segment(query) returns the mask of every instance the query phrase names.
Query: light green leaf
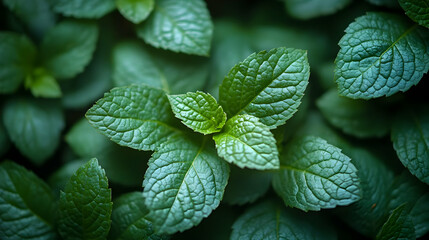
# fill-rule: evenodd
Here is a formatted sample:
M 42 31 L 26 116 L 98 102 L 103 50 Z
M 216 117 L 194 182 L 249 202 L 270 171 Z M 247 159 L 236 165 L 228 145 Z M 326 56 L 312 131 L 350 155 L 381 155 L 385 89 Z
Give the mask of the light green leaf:
M 269 240 L 273 239 L 282 240 L 321 240 L 336 239 L 335 233 L 330 228 L 325 226 L 325 224 L 316 221 L 307 215 L 307 216 L 300 215 L 291 209 L 287 209 L 280 205 L 269 201 L 266 201 L 252 207 L 236 220 L 232 227 L 233 229 L 230 240 L 256 240 L 265 239 Z
M 411 87 L 419 82 L 424 74 L 429 70 L 429 32 L 417 25 L 413 25 L 405 18 L 397 15 L 384 13 L 368 13 L 367 15 L 357 18 L 345 31 L 346 33 L 340 41 L 339 44 L 341 48 L 336 59 L 335 78 L 341 95 L 353 98 L 369 99 L 384 96 L 390 96 L 400 91 L 405 92 Z
M 108 187 L 108 180 L 103 169 L 99 165 L 97 159 L 94 158 L 79 168 L 70 179 L 66 186 L 64 192 L 60 193 L 59 210 L 58 229 L 63 239 L 106 239 L 107 235 L 109 231 L 111 222 L 110 218 L 112 210 L 111 191 Z
M 429 28 L 429 1 L 427 0 L 398 0 L 398 1 L 401 6 L 405 11 L 406 14 L 414 21 L 425 27 Z
M 135 24 L 141 23 L 143 21 L 147 18 L 152 11 L 154 7 L 154 0 L 116 0 L 116 5 L 120 13 L 127 19 Z
M 172 51 L 203 56 L 209 56 L 213 27 L 209 13 L 203 0 L 157 0 L 153 11 L 149 18 L 143 24 L 138 27 L 137 32 L 138 36 L 144 39 L 145 42 L 157 48 L 167 49 Z
M 391 134 L 391 139 L 393 143 L 393 146 L 400 160 L 404 166 L 408 168 L 409 171 L 424 183 L 429 184 L 429 112 L 427 107 L 423 107 L 416 112 L 411 112 L 405 108 L 397 118 L 394 123 Z
M 223 110 L 214 97 L 198 90 L 196 93 L 189 92 L 189 93 L 177 95 L 169 95 L 168 97 L 173 112 L 177 118 L 181 119 L 183 124 L 184 124 L 193 130 L 205 134 L 209 134 L 221 131 L 226 121 L 226 115 Z
M 306 51 L 287 48 L 275 48 L 268 52 L 264 51 L 252 54 L 242 62 L 234 66 L 230 71 L 222 83 L 219 89 L 219 101 L 229 118 L 241 114 L 249 114 L 258 117 L 262 123 L 271 128 L 275 128 L 283 124 L 296 112 L 308 83 L 309 73 L 309 67 L 307 59 Z
M 10 32 L 0 32 L 0 94 L 15 92 L 19 87 L 27 74 L 31 73 L 36 55 L 36 49 L 33 43 L 25 36 Z
M 357 174 L 357 170 L 348 157 L 342 153 L 340 149 L 328 143 L 319 137 L 307 136 L 295 140 L 289 144 L 280 158 L 280 169 L 277 174 L 273 176 L 273 186 L 275 190 L 282 198 L 286 205 L 298 208 L 305 211 L 312 210 L 316 211 L 325 208 L 332 208 L 339 206 L 348 205 L 361 199 L 360 181 Z
M 233 163 L 242 168 L 244 167 L 262 170 L 269 169 L 278 169 L 279 165 L 278 152 L 275 139 L 269 128 L 260 122 L 256 117 L 249 115 L 240 115 L 232 117 L 228 120 L 222 132 L 212 137 L 216 141 L 217 154 L 228 162 Z
M 71 78 L 82 72 L 91 59 L 96 46 L 98 35 L 98 28 L 96 24 L 91 22 L 72 20 L 67 20 L 58 24 L 47 33 L 41 44 L 40 49 L 42 65 L 47 70 L 58 80 Z
M 338 95 L 337 91 L 331 90 L 320 97 L 317 101 L 317 105 L 320 110 L 329 123 L 346 133 L 360 138 L 375 137 L 381 137 L 386 135 L 390 131 L 391 121 L 389 113 L 386 109 L 386 106 L 381 106 L 374 102 L 370 102 L 363 100 L 355 100 L 343 97 Z
M 100 18 L 115 9 L 115 0 L 51 0 L 54 10 L 58 13 L 60 13 L 66 16 L 78 18 Z
M 60 87 L 54 77 L 49 74 L 45 69 L 41 68 L 35 68 L 32 74 L 27 76 L 25 83 L 25 87 L 30 89 L 34 97 L 38 97 L 53 98 L 58 98 L 62 96 L 62 93 Z
M 112 227 L 109 235 L 109 239 L 114 240 L 139 240 L 143 239 L 148 240 L 154 240 L 169 239 L 166 237 L 155 234 L 152 228 L 152 223 L 145 218 L 149 211 L 144 203 L 145 199 L 141 192 L 132 192 L 123 195 L 114 201 L 112 216 Z
M 414 228 L 413 224 L 409 216 L 409 209 L 406 204 L 404 204 L 393 210 L 391 214 L 388 219 L 382 227 L 376 237 L 377 240 L 393 240 L 400 239 L 409 240 L 416 239 Z
M 0 164 L 0 239 L 16 240 L 31 239 L 56 239 L 55 222 L 55 218 L 56 204 L 51 190 L 48 185 L 33 173 L 21 166 L 9 161 L 5 161 Z
M 34 164 L 39 165 L 43 164 L 55 151 L 60 141 L 60 134 L 64 126 L 64 121 L 63 114 L 59 105 L 54 102 L 40 99 L 26 98 L 13 98 L 7 101 L 3 110 L 3 122 L 10 138 L 23 155 L 30 159 Z
M 304 20 L 326 15 L 332 14 L 340 10 L 349 4 L 352 0 L 282 0 L 286 2 L 285 3 L 286 9 L 289 14 L 290 15 L 295 18 Z
M 215 209 L 219 204 L 222 198 L 227 182 L 229 174 L 228 164 L 217 156 L 214 147 L 208 144 L 206 136 L 203 140 L 199 139 L 192 140 L 179 138 L 171 138 L 156 151 L 148 163 L 149 167 L 145 175 L 145 179 L 143 183 L 144 189 L 143 193 L 146 205 L 150 211 L 147 217 L 148 220 L 152 221 L 155 230 L 160 233 L 167 233 L 171 234 L 179 231 L 183 231 L 197 225 Z

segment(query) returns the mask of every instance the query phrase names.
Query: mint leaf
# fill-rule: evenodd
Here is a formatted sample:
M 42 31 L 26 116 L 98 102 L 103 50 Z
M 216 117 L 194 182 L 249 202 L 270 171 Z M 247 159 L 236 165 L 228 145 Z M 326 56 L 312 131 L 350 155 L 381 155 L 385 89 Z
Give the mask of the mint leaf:
M 293 17 L 304 20 L 326 15 L 332 14 L 338 11 L 348 5 L 352 0 L 326 0 L 322 1 L 318 0 L 284 0 L 287 12 Z
M 60 87 L 54 77 L 49 74 L 45 69 L 41 68 L 36 68 L 31 75 L 28 75 L 25 81 L 25 87 L 30 89 L 34 97 L 38 97 L 53 98 L 57 98 L 62 96 L 62 93 Z
M 373 102 L 368 102 L 364 100 L 355 100 L 339 96 L 335 90 L 331 90 L 320 97 L 317 101 L 317 105 L 320 110 L 329 123 L 346 133 L 360 138 L 373 137 L 381 137 L 387 134 L 390 130 L 390 123 L 389 112 L 385 111 L 385 106 L 379 106 Z
M 429 28 L 429 6 L 427 0 L 398 0 L 398 1 L 400 5 L 405 11 L 408 17 L 409 17 L 414 21 L 425 27 Z
M 78 18 L 100 18 L 115 9 L 115 0 L 89 0 L 91 1 L 85 0 L 51 0 L 54 10 L 58 13 L 60 13 L 66 16 Z
M 305 211 L 312 210 L 316 211 L 322 208 L 332 208 L 339 206 L 347 205 L 357 201 L 361 198 L 360 181 L 357 175 L 357 170 L 348 157 L 342 153 L 340 149 L 328 143 L 320 137 L 307 136 L 299 138 L 288 144 L 284 152 L 280 157 L 280 170 L 273 177 L 273 186 L 275 190 L 282 198 L 286 205 L 298 208 Z
M 114 88 L 109 92 L 92 107 L 86 112 L 86 117 L 92 125 L 113 141 L 122 146 L 125 146 L 140 150 L 153 150 L 167 140 L 169 136 L 182 132 L 174 127 L 175 123 L 166 94 L 161 90 L 152 88 L 145 86 L 131 85 L 133 86 Z
M 17 164 L 9 161 L 0 163 L 0 239 L 20 240 L 25 239 L 56 239 L 55 224 L 55 214 L 56 206 L 54 197 L 51 190 L 48 185 L 44 182 L 32 172 Z
M 41 44 L 40 49 L 42 65 L 45 68 L 57 79 L 66 79 L 71 78 L 82 72 L 91 59 L 96 46 L 98 35 L 98 28 L 95 23 L 73 20 L 67 20 L 58 24 L 47 33 Z
M 116 5 L 120 13 L 127 19 L 132 22 L 136 24 L 140 23 L 146 19 L 152 11 L 154 7 L 154 0 L 116 0 Z
M 12 98 L 6 102 L 3 112 L 3 121 L 9 136 L 12 141 L 22 154 L 31 160 L 35 165 L 41 165 L 55 152 L 60 140 L 60 134 L 65 125 L 63 114 L 59 105 L 53 102 L 40 99 L 26 98 Z
M 304 93 L 304 91 L 308 83 L 309 73 L 309 67 L 307 59 L 306 51 L 287 48 L 276 48 L 268 52 L 264 51 L 252 54 L 242 62 L 233 67 L 223 81 L 219 89 L 219 101 L 229 118 L 241 114 L 249 114 L 258 117 L 262 123 L 266 125 L 270 128 L 274 128 L 285 123 L 296 112 Z
M 404 166 L 408 168 L 409 171 L 424 183 L 429 184 L 429 113 L 427 107 L 423 107 L 417 112 L 410 112 L 407 110 L 402 111 L 402 114 L 398 116 L 394 123 L 391 134 L 391 139 L 393 143 L 393 146 L 400 160 Z
M 233 163 L 242 168 L 244 167 L 262 170 L 269 169 L 278 169 L 279 165 L 278 152 L 275 139 L 269 128 L 260 122 L 256 117 L 249 115 L 238 115 L 228 120 L 222 132 L 213 136 L 216 144 L 218 155 L 223 158 L 228 162 Z
M 1 54 L 0 63 L 0 94 L 11 93 L 15 92 L 19 87 L 27 74 L 31 73 L 36 55 L 36 49 L 33 43 L 25 36 L 10 32 L 0 32 L 0 56 Z
M 144 203 L 145 199 L 141 192 L 132 192 L 123 195 L 116 199 L 114 202 L 112 214 L 112 226 L 111 230 L 109 234 L 109 239 L 122 240 L 140 240 L 138 239 L 156 240 L 167 239 L 167 237 L 160 236 L 155 234 L 152 228 L 152 223 L 146 219 L 146 215 L 150 212 L 147 208 Z
M 176 52 L 205 56 L 209 55 L 211 41 L 213 30 L 213 25 L 204 1 L 200 0 L 157 0 L 153 11 L 149 18 L 141 25 L 137 29 L 137 34 L 149 44 L 157 48 L 167 49 Z
M 369 99 L 384 96 L 390 96 L 400 91 L 405 92 L 411 87 L 419 82 L 424 73 L 428 72 L 429 68 L 429 32 L 422 28 L 416 25 L 412 25 L 404 18 L 397 15 L 384 13 L 367 13 L 367 15 L 357 18 L 353 23 L 349 25 L 345 31 L 346 33 L 340 41 L 339 44 L 341 48 L 336 58 L 335 79 L 338 85 L 339 93 L 344 96 L 355 98 Z
M 97 159 L 94 158 L 79 168 L 70 179 L 65 188 L 64 192 L 61 192 L 59 204 L 59 212 L 58 229 L 61 235 L 65 239 L 106 239 L 108 233 L 110 228 L 110 218 L 112 209 L 111 196 L 111 191 L 108 187 L 108 180 L 103 169 L 99 165 Z
M 170 102 L 172 110 L 176 117 L 182 120 L 183 125 L 184 124 L 193 130 L 205 134 L 209 134 L 221 131 L 222 127 L 225 125 L 226 119 L 226 115 L 223 110 L 214 97 L 198 90 L 196 93 L 189 93 L 178 95 L 169 95 L 168 98 Z
M 167 233 L 171 234 L 179 231 L 183 231 L 197 225 L 215 209 L 220 203 L 228 179 L 229 171 L 228 165 L 221 159 L 216 154 L 214 147 L 208 144 L 206 136 L 203 140 L 199 139 L 195 141 L 176 137 L 177 138 L 171 138 L 156 151 L 148 163 L 149 167 L 145 175 L 143 197 L 144 195 L 146 205 L 150 211 L 147 217 L 148 220 L 152 221 L 155 230 L 160 233 Z
M 377 240 L 403 239 L 416 239 L 413 223 L 408 215 L 409 209 L 405 203 L 397 208 L 393 210 L 393 211 L 386 222 L 380 230 L 376 237 Z

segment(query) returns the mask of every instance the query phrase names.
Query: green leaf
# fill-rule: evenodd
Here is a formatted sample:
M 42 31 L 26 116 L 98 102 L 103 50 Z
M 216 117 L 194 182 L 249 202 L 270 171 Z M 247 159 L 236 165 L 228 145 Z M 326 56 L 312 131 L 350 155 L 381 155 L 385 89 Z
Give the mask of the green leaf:
M 64 192 L 60 193 L 59 210 L 58 229 L 61 235 L 65 239 L 106 239 L 107 235 L 109 231 L 111 222 L 110 218 L 112 209 L 111 195 L 111 191 L 108 187 L 108 180 L 103 169 L 99 165 L 97 159 L 94 158 L 80 167 L 70 179 L 66 186 Z
M 55 222 L 55 218 L 56 204 L 51 190 L 48 185 L 44 182 L 32 172 L 17 164 L 9 161 L 5 161 L 0 164 L 0 239 L 18 240 L 27 239 L 56 239 Z
M 349 157 L 343 154 L 340 149 L 328 143 L 319 137 L 307 136 L 295 140 L 289 144 L 280 158 L 280 170 L 273 176 L 273 186 L 275 190 L 283 199 L 286 205 L 298 208 L 305 211 L 312 210 L 316 211 L 325 208 L 332 208 L 339 206 L 347 205 L 357 201 L 361 198 L 360 181 L 358 177 L 356 168 L 351 162 Z
M 155 234 L 152 228 L 152 223 L 146 219 L 146 215 L 150 212 L 147 208 L 144 203 L 145 199 L 141 192 L 133 192 L 122 195 L 114 201 L 113 209 L 112 214 L 112 226 L 111 230 L 109 234 L 109 239 L 122 240 L 138 240 L 142 239 L 149 240 L 156 240 L 167 239 L 167 237 L 161 236 Z
M 278 169 L 279 167 L 278 152 L 275 139 L 269 128 L 260 122 L 256 117 L 249 115 L 239 115 L 233 117 L 228 120 L 222 132 L 213 136 L 216 144 L 218 155 L 223 158 L 228 162 L 233 163 L 242 168 L 244 167 L 262 170 L 269 169 Z
M 424 74 L 429 70 L 429 32 L 422 28 L 411 24 L 404 18 L 397 15 L 382 13 L 367 13 L 367 15 L 357 18 L 345 31 L 346 33 L 340 41 L 339 44 L 341 48 L 336 59 L 335 78 L 341 95 L 353 98 L 369 99 L 384 96 L 390 96 L 400 91 L 405 92 L 411 87 L 419 82 Z
M 318 0 L 282 0 L 286 2 L 285 3 L 286 9 L 289 14 L 290 15 L 295 18 L 304 20 L 326 15 L 332 14 L 340 10 L 349 4 L 352 0 L 322 0 L 324 1 Z
M 92 125 L 113 141 L 122 146 L 125 146 L 140 150 L 154 150 L 174 134 L 182 133 L 175 126 L 175 119 L 170 108 L 167 96 L 162 90 L 151 88 L 146 86 L 132 85 L 133 86 L 114 88 L 109 92 L 87 111 L 86 117 Z
M 381 137 L 386 135 L 390 130 L 390 117 L 389 112 L 387 112 L 385 106 L 380 106 L 376 103 L 363 100 L 355 100 L 339 96 L 336 90 L 331 90 L 320 97 L 317 101 L 317 105 L 320 110 L 329 123 L 346 133 L 360 138 L 375 137 Z
M 143 21 L 147 18 L 152 11 L 154 7 L 154 0 L 116 0 L 116 5 L 120 13 L 127 19 L 135 24 L 141 23 Z
M 228 164 L 217 156 L 214 147 L 207 143 L 207 136 L 203 140 L 199 139 L 193 141 L 189 139 L 175 138 L 171 138 L 156 151 L 148 163 L 149 167 L 145 175 L 145 179 L 143 183 L 144 189 L 143 193 L 146 205 L 150 211 L 147 217 L 148 220 L 152 221 L 155 230 L 160 233 L 167 233 L 171 234 L 179 231 L 183 231 L 197 225 L 215 209 L 219 204 L 222 198 L 227 182 L 229 174 Z
M 376 237 L 377 240 L 383 240 L 404 239 L 416 239 L 414 228 L 413 224 L 408 214 L 408 208 L 405 203 L 397 208 L 393 210 L 393 211 L 386 222 L 382 227 Z
M 40 99 L 26 98 L 12 98 L 6 102 L 3 112 L 3 122 L 7 130 L 9 137 L 22 154 L 31 160 L 34 164 L 39 165 L 43 164 L 55 151 L 60 141 L 60 134 L 64 126 L 64 118 L 60 106 L 54 102 Z
M 7 152 L 10 146 L 10 142 L 5 128 L 2 121 L 0 121 L 0 157 Z
M 219 89 L 219 101 L 229 118 L 241 114 L 249 114 L 258 117 L 262 123 L 271 128 L 275 128 L 283 124 L 296 112 L 308 83 L 309 73 L 309 67 L 307 59 L 306 51 L 287 48 L 276 48 L 268 52 L 264 51 L 252 54 L 242 62 L 233 67 L 223 81 Z
M 169 95 L 168 97 L 173 112 L 177 118 L 181 119 L 183 124 L 184 124 L 193 130 L 205 134 L 209 134 L 221 131 L 226 121 L 226 115 L 223 110 L 214 97 L 198 90 L 196 93 L 189 93 L 177 95 Z
M 64 164 L 51 175 L 49 176 L 48 181 L 47 181 L 55 195 L 57 195 L 56 196 L 58 200 L 60 196 L 60 192 L 63 191 L 68 182 L 75 172 L 83 165 L 88 162 L 88 158 L 84 159 L 79 159 L 70 161 Z
M 409 171 L 424 183 L 429 184 L 429 112 L 427 107 L 423 107 L 416 112 L 412 112 L 406 109 L 398 116 L 394 123 L 391 134 L 391 139 L 393 143 L 393 146 L 400 160 L 404 166 L 408 168 Z
M 242 216 L 240 216 L 232 226 L 233 230 L 231 236 L 231 240 L 257 240 L 261 239 L 304 240 L 312 240 L 321 239 L 325 240 L 332 239 L 336 239 L 336 237 L 332 230 L 319 221 L 316 225 L 316 221 L 308 216 L 299 215 L 299 214 L 291 209 L 286 209 L 279 204 L 267 201 L 265 201 L 248 209 Z
M 167 49 L 172 51 L 203 56 L 208 56 L 209 54 L 213 29 L 213 25 L 204 1 L 200 0 L 157 0 L 153 12 L 143 25 L 138 26 L 137 31 L 138 36 L 142 38 L 147 43 L 157 48 Z
M 54 10 L 58 13 L 60 13 L 66 16 L 78 18 L 94 18 L 98 19 L 115 9 L 115 0 L 89 0 L 91 1 L 85 0 L 51 0 Z
M 398 1 L 401 6 L 405 11 L 406 14 L 414 21 L 427 28 L 429 28 L 429 5 L 427 0 L 398 0 Z
M 82 72 L 91 59 L 96 46 L 98 35 L 98 28 L 95 23 L 73 20 L 67 20 L 58 24 L 47 33 L 41 44 L 40 49 L 42 65 L 47 70 L 58 80 L 71 78 Z
M 30 89 L 34 97 L 38 97 L 53 98 L 58 98 L 62 96 L 62 93 L 60 87 L 54 77 L 49 74 L 45 69 L 41 68 L 35 68 L 32 74 L 27 76 L 25 83 L 25 87 Z
M 31 73 L 36 55 L 36 49 L 33 43 L 25 36 L 10 32 L 0 32 L 0 94 L 15 92 L 19 87 L 27 74 Z

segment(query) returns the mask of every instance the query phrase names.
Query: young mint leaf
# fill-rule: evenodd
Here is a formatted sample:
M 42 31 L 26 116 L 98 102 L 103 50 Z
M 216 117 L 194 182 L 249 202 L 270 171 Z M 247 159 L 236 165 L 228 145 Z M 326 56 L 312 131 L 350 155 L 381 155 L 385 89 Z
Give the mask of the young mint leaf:
M 67 20 L 58 24 L 47 33 L 41 44 L 40 49 L 42 65 L 45 68 L 58 80 L 71 78 L 82 72 L 91 59 L 96 46 L 98 35 L 98 28 L 96 24 L 91 22 L 72 20 Z
M 9 161 L 5 161 L 0 164 L 0 239 L 20 240 L 25 239 L 56 239 L 55 224 L 55 214 L 56 206 L 54 197 L 51 190 L 48 185 L 44 182 L 32 172 L 17 164 Z
M 91 1 L 85 0 L 51 0 L 54 10 L 58 13 L 68 16 L 78 18 L 100 18 L 115 9 L 115 0 L 89 0 Z
M 25 36 L 10 32 L 0 32 L 0 94 L 11 93 L 15 92 L 19 87 L 26 76 L 31 73 L 36 55 L 36 49 L 33 43 Z
M 398 0 L 398 1 L 400 5 L 405 11 L 408 17 L 409 17 L 414 21 L 427 28 L 429 28 L 429 5 L 427 0 Z
M 153 150 L 167 140 L 169 136 L 182 132 L 175 127 L 175 119 L 172 113 L 168 99 L 164 91 L 146 86 L 132 85 L 133 86 L 114 88 L 109 92 L 87 111 L 86 117 L 92 125 L 113 141 L 122 146 L 125 146 L 140 150 Z
M 400 91 L 404 92 L 420 81 L 424 73 L 428 72 L 429 68 L 429 32 L 419 26 L 410 24 L 406 18 L 397 15 L 384 13 L 367 13 L 367 15 L 357 18 L 345 31 L 346 33 L 340 41 L 339 44 L 341 48 L 336 59 L 335 78 L 341 95 L 353 98 L 369 99 L 384 96 L 390 96 Z
M 405 239 L 416 239 L 413 223 L 410 218 L 408 214 L 409 213 L 409 209 L 406 204 L 404 204 L 393 210 L 391 214 L 388 219 L 382 227 L 376 237 L 377 240 Z
M 329 227 L 326 229 L 325 224 L 318 222 L 316 225 L 314 220 L 307 216 L 303 216 L 298 214 L 291 209 L 287 209 L 280 205 L 270 201 L 266 201 L 252 207 L 236 220 L 232 227 L 233 229 L 230 240 L 254 240 L 267 239 L 310 240 L 323 239 L 321 240 L 336 239 L 336 237 Z
M 80 167 L 70 179 L 65 188 L 64 192 L 61 191 L 59 205 L 59 210 L 58 229 L 63 239 L 106 239 L 107 235 L 109 231 L 111 222 L 110 218 L 112 209 L 111 195 L 111 191 L 108 187 L 108 180 L 103 169 L 99 165 L 97 159 L 94 158 Z
M 141 192 L 132 192 L 123 195 L 114 201 L 112 216 L 112 227 L 109 235 L 109 239 L 114 240 L 139 240 L 143 239 L 148 240 L 158 240 L 167 239 L 169 238 L 155 234 L 152 228 L 152 223 L 145 218 L 149 211 L 144 203 L 145 199 Z
M 273 177 L 273 186 L 275 190 L 283 199 L 286 205 L 298 208 L 305 211 L 312 210 L 316 211 L 325 208 L 332 208 L 339 206 L 347 205 L 357 201 L 361 198 L 360 181 L 358 177 L 356 168 L 351 162 L 349 157 L 343 154 L 340 149 L 328 143 L 323 139 L 318 137 L 306 136 L 295 140 L 289 144 L 280 158 L 280 170 Z
M 276 48 L 268 52 L 264 51 L 252 54 L 242 62 L 234 66 L 230 71 L 222 83 L 219 89 L 219 101 L 229 118 L 241 114 L 249 114 L 258 117 L 262 123 L 266 125 L 270 128 L 274 128 L 285 123 L 296 112 L 304 93 L 304 91 L 308 83 L 309 73 L 309 67 L 307 59 L 306 51 L 287 48 Z
M 379 106 L 373 102 L 368 102 L 364 100 L 355 100 L 343 97 L 338 95 L 337 91 L 333 90 L 327 92 L 316 101 L 317 105 L 320 110 L 329 123 L 346 133 L 360 138 L 373 137 L 381 137 L 387 134 L 390 130 L 390 117 L 384 106 Z
M 148 164 L 149 166 L 143 183 L 144 189 L 143 193 L 146 205 L 150 212 L 147 217 L 153 224 L 156 231 L 160 233 L 167 233 L 171 234 L 179 231 L 183 231 L 197 225 L 215 209 L 219 204 L 222 198 L 227 182 L 229 174 L 228 164 L 217 156 L 214 146 L 209 145 L 205 136 L 203 140 L 199 139 L 192 140 L 179 137 L 172 137 L 154 153 Z
M 25 82 L 25 87 L 30 89 L 34 97 L 38 97 L 53 98 L 58 98 L 62 96 L 62 93 L 60 87 L 54 77 L 49 74 L 45 69 L 41 68 L 35 68 L 32 74 L 27 76 Z
M 249 168 L 262 170 L 269 169 L 278 169 L 279 165 L 278 152 L 275 139 L 269 128 L 260 122 L 259 122 L 258 118 L 250 115 L 238 115 L 229 119 L 226 123 L 224 128 L 221 133 L 213 136 L 216 144 L 218 155 L 223 158 L 228 162 L 233 163 L 242 168 L 246 167 Z
M 209 13 L 203 0 L 157 0 L 153 12 L 143 25 L 138 26 L 137 33 L 147 43 L 157 48 L 167 49 L 172 51 L 203 56 L 209 56 L 213 27 Z
M 325 1 L 317 0 L 283 0 L 285 3 L 286 9 L 289 14 L 290 15 L 295 18 L 304 20 L 326 15 L 332 14 L 340 10 L 349 4 L 352 0 L 323 0 Z
M 398 116 L 394 123 L 391 134 L 391 139 L 393 143 L 393 146 L 400 160 L 404 166 L 408 168 L 409 171 L 424 183 L 429 184 L 429 111 L 428 113 L 429 108 L 424 107 L 415 113 L 406 110 L 402 111 L 402 114 Z
M 177 95 L 169 95 L 168 97 L 173 112 L 177 118 L 181 119 L 183 124 L 184 124 L 193 130 L 205 134 L 209 134 L 221 131 L 226 121 L 226 115 L 223 110 L 214 97 L 198 90 L 196 93 L 189 93 Z
M 12 141 L 24 156 L 28 157 L 34 164 L 39 165 L 43 164 L 55 151 L 60 141 L 60 134 L 65 125 L 63 114 L 59 105 L 54 102 L 40 99 L 26 98 L 12 98 L 6 102 L 3 112 L 3 122 L 7 130 L 9 136 Z
M 116 0 L 116 5 L 120 13 L 127 19 L 135 24 L 141 23 L 143 21 L 147 18 L 152 11 L 154 7 L 154 0 Z

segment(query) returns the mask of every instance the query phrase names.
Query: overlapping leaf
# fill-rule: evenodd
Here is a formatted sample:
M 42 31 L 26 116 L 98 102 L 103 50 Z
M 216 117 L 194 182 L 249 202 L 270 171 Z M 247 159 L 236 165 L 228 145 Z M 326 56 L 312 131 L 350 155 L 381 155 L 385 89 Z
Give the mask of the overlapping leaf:
M 398 0 L 399 3 L 403 9 L 404 9 L 406 14 L 414 21 L 427 28 L 429 28 L 429 2 L 426 0 Z
M 404 204 L 394 209 L 386 222 L 382 227 L 377 235 L 376 239 L 379 240 L 402 239 L 407 239 L 411 240 L 416 238 L 413 224 L 408 214 L 409 209 L 406 204 Z
M 140 23 L 141 22 L 147 18 L 153 9 L 154 7 L 154 0 L 116 0 L 116 5 L 120 13 L 126 18 L 130 21 L 136 24 Z

